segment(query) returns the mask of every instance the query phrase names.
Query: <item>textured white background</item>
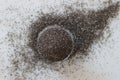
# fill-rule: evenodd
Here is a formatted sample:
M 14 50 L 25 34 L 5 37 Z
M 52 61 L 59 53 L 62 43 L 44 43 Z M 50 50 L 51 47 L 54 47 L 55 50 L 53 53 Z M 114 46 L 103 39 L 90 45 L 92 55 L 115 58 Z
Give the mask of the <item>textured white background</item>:
M 60 11 L 61 13 L 64 9 L 63 4 L 68 5 L 82 9 L 87 9 L 96 10 L 105 6 L 108 6 L 108 4 L 103 4 L 109 0 L 78 0 L 80 1 L 74 0 L 0 0 L 0 80 L 14 80 L 14 78 L 9 76 L 9 71 L 6 69 L 8 65 L 11 65 L 10 62 L 9 58 L 11 54 L 14 54 L 14 50 L 13 52 L 14 47 L 11 47 L 8 35 L 13 34 L 11 35 L 12 39 L 14 39 L 12 44 L 20 45 L 25 45 L 27 41 L 26 42 L 27 39 L 25 34 L 27 34 L 27 29 L 30 25 L 30 21 L 34 21 L 37 17 L 39 12 L 43 11 L 44 13 L 48 13 L 52 11 L 56 12 L 56 10 Z M 49 68 L 42 69 L 38 71 L 37 68 L 34 72 L 34 73 L 38 73 L 38 77 L 32 73 L 27 74 L 26 79 L 21 77 L 21 78 L 15 80 L 120 80 L 120 35 L 120 12 L 119 10 L 119 14 L 114 18 L 110 21 L 109 25 L 111 33 L 111 36 L 107 39 L 105 38 L 108 36 L 106 30 L 104 36 L 106 37 L 92 46 L 90 54 L 85 60 L 86 61 L 82 62 L 81 59 L 75 59 L 73 64 L 69 66 L 69 65 L 65 64 L 67 65 L 59 71 L 54 70 Z M 86 4 L 82 6 L 84 7 L 78 7 L 80 6 L 75 3 L 81 3 Z M 120 0 L 113 0 L 113 2 L 120 1 Z M 21 38 L 16 37 L 21 35 Z M 30 16 L 33 15 L 32 17 Z

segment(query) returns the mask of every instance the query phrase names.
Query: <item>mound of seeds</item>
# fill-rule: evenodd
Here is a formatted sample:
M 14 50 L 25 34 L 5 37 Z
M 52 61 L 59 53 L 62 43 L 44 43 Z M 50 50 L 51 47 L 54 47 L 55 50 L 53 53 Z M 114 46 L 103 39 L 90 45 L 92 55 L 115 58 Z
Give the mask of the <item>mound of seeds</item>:
M 73 44 L 74 46 L 72 36 L 69 31 L 66 30 L 61 28 L 58 26 L 51 26 L 53 27 L 49 26 L 51 27 L 48 26 L 48 27 L 44 29 L 44 30 L 39 33 L 37 43 L 38 47 L 37 45 L 37 49 L 40 55 L 42 55 L 41 58 L 48 60 L 54 60 L 52 61 L 56 60 L 57 61 L 65 59 L 67 56 L 71 54 L 73 49 Z M 49 57 L 48 55 L 49 53 Z

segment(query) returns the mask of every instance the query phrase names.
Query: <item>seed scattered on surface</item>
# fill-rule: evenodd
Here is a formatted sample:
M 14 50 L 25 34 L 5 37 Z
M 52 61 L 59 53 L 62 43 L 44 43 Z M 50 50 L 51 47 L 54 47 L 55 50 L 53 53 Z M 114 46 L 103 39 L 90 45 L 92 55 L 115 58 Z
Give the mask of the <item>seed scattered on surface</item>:
M 60 57 L 62 56 L 56 55 L 58 56 L 57 60 L 54 56 L 56 56 L 53 54 L 52 56 L 54 57 L 48 57 L 50 58 L 44 56 L 39 53 L 39 44 L 40 46 L 39 39 L 40 39 L 39 34 L 43 32 L 46 28 L 50 34 L 47 35 L 51 35 L 53 32 L 46 27 L 54 26 L 53 27 L 56 25 L 62 27 L 58 29 L 55 28 L 54 33 L 62 33 L 66 34 L 61 36 L 58 44 L 62 44 L 62 48 L 64 46 L 63 38 L 67 36 L 67 43 L 72 43 L 71 40 L 72 39 L 69 34 L 65 31 L 67 30 L 73 35 L 74 45 L 74 51 L 72 54 L 69 59 L 70 61 L 65 62 L 65 64 L 57 64 L 62 66 L 58 69 L 60 69 L 64 72 L 65 71 L 64 68 L 67 70 L 65 66 L 73 65 L 74 64 L 70 62 L 73 61 L 71 58 L 72 55 L 73 58 L 76 53 L 76 51 L 78 51 L 80 55 L 83 56 L 85 55 L 86 57 L 86 53 L 88 54 L 87 50 L 95 39 L 98 38 L 97 41 L 102 35 L 99 33 L 103 32 L 104 28 L 109 24 L 108 19 L 115 17 L 119 10 L 119 4 L 117 3 L 114 4 L 114 3 L 105 8 L 104 9 L 100 9 L 96 11 L 91 11 L 86 14 L 84 14 L 79 10 L 73 9 L 72 7 L 74 6 L 71 6 L 71 10 L 66 11 L 63 15 L 55 14 L 57 13 L 43 14 L 42 16 L 38 16 L 40 17 L 30 25 L 29 36 L 27 37 L 31 39 L 30 40 L 26 46 L 20 45 L 22 46 L 15 46 L 16 48 L 14 49 L 15 53 L 12 57 L 11 55 L 11 66 L 12 70 L 10 72 L 12 77 L 13 76 L 20 77 L 21 80 L 21 77 L 27 77 L 28 80 L 30 78 L 25 74 L 32 73 L 33 75 L 37 75 L 34 71 L 38 70 L 38 72 L 44 68 L 41 69 L 41 66 L 45 68 L 49 67 L 48 66 L 46 63 L 44 64 L 43 65 L 44 61 L 49 60 L 53 62 L 58 61 L 58 59 L 59 57 L 59 60 L 63 60 L 66 56 L 70 54 L 69 51 L 65 57 L 64 54 L 62 54 L 63 58 Z M 10 38 L 10 40 L 12 43 L 13 45 L 13 39 L 16 43 L 16 38 Z M 56 36 L 52 35 L 52 39 L 53 38 Z M 68 48 L 65 47 L 67 52 Z M 41 48 L 42 49 L 40 52 L 45 50 Z M 70 50 L 73 48 L 69 47 Z M 68 45 L 73 46 L 73 45 L 68 44 Z M 21 42 L 21 38 L 20 36 L 20 40 Z M 82 57 L 78 57 L 76 58 L 80 58 Z M 42 58 L 44 59 L 41 60 L 41 57 Z M 49 37 L 45 37 L 48 38 L 49 40 Z M 52 42 L 47 41 L 50 43 Z M 9 37 L 11 37 L 10 34 Z M 13 37 L 15 36 L 13 35 L 12 35 Z M 44 72 L 42 71 L 41 71 L 42 73 Z M 43 38 L 45 38 L 44 36 Z M 54 45 L 53 47 L 55 47 Z M 80 61 L 82 61 L 81 59 Z M 40 61 L 40 65 L 39 63 Z M 19 72 L 20 70 L 20 74 Z M 42 12 L 41 13 L 42 15 Z M 53 46 L 53 43 L 52 44 Z M 58 49 L 58 46 L 57 47 Z M 42 61 L 42 64 L 41 62 Z
M 119 2 L 116 3 L 97 11 L 90 11 L 86 14 L 83 13 L 79 10 L 74 10 L 73 8 L 67 9 L 71 12 L 65 12 L 65 15 L 52 13 L 46 14 L 44 14 L 34 22 L 32 24 L 30 28 L 30 40 L 29 45 L 33 50 L 35 53 L 34 60 L 37 61 L 44 58 L 44 60 L 55 61 L 59 61 L 64 59 L 70 54 L 73 45 L 67 43 L 72 43 L 72 41 L 65 31 L 62 29 L 54 29 L 52 28 L 48 30 L 48 29 L 46 27 L 55 25 L 59 26 L 64 29 L 69 31 L 73 36 L 74 48 L 73 52 L 69 57 L 69 58 L 73 57 L 78 51 L 81 55 L 87 55 L 87 51 L 88 49 L 96 38 L 100 38 L 101 34 L 108 24 L 109 23 L 108 20 L 113 17 L 115 17 L 115 16 L 119 9 Z M 38 38 L 38 35 L 42 32 L 44 33 Z M 47 30 L 43 32 L 43 29 L 47 29 Z

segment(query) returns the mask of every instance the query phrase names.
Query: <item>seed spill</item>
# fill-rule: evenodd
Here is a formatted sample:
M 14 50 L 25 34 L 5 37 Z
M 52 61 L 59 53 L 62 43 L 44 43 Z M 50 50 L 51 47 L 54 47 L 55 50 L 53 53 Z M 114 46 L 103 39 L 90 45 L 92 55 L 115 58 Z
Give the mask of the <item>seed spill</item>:
M 36 67 L 44 66 L 42 64 L 39 66 L 38 65 L 37 63 L 41 61 L 50 61 L 51 63 L 64 60 L 65 59 L 70 59 L 75 56 L 76 52 L 78 54 L 87 56 L 88 54 L 87 50 L 88 50 L 94 41 L 94 40 L 98 39 L 102 36 L 101 34 L 107 26 L 109 24 L 108 20 L 116 16 L 119 9 L 119 2 L 118 2 L 116 3 L 97 11 L 90 11 L 86 14 L 85 15 L 82 11 L 73 9 L 71 7 L 71 10 L 68 9 L 64 14 L 57 14 L 53 12 L 53 13 L 44 14 L 38 18 L 35 22 L 32 23 L 29 29 L 29 37 L 30 39 L 27 46 L 18 49 L 16 48 L 14 56 L 11 62 L 12 62 L 12 73 L 10 73 L 15 75 L 13 76 L 19 77 L 23 76 L 23 77 L 27 76 L 27 72 L 32 72 L 31 70 L 36 68 Z M 45 64 L 44 68 L 48 66 L 49 65 Z M 52 26 L 54 28 L 49 28 Z M 44 53 L 46 54 L 41 54 Z
M 31 37 L 30 35 L 31 40 L 29 44 L 31 45 L 29 45 L 35 52 L 35 59 L 39 59 L 36 61 L 40 61 L 38 60 L 42 58 L 40 57 L 45 57 L 39 53 L 37 49 L 38 49 L 36 45 L 40 43 L 37 43 L 37 39 L 39 32 L 41 32 L 45 28 L 49 26 L 54 26 L 56 25 L 66 29 L 70 31 L 70 32 L 73 36 L 74 42 L 74 50 L 71 56 L 72 56 L 76 55 L 74 54 L 79 51 L 82 55 L 87 55 L 87 50 L 91 45 L 96 38 L 100 37 L 100 34 L 108 24 L 108 19 L 113 17 L 115 16 L 117 11 L 118 11 L 119 3 L 115 3 L 117 4 L 110 5 L 110 6 L 103 9 L 104 10 L 99 10 L 95 12 L 96 11 L 89 11 L 89 13 L 87 14 L 83 14 L 81 11 L 77 10 L 71 10 L 71 12 L 67 13 L 66 13 L 63 15 L 58 15 L 54 13 L 49 14 L 45 14 L 35 22 L 32 24 L 30 32 Z M 56 50 L 59 51 L 55 54 L 50 53 L 52 54 L 42 53 L 45 54 L 49 59 L 49 61 L 59 61 L 56 59 L 52 58 L 49 57 L 52 56 L 51 55 L 55 57 L 55 56 L 60 58 L 60 57 L 55 55 L 61 55 L 61 52 L 59 53 L 60 50 Z M 62 56 L 66 55 L 63 50 L 62 52 Z M 59 45 L 61 44 L 57 45 L 55 46 L 57 47 L 61 46 Z M 61 57 L 62 59 L 59 60 L 61 60 L 65 59 Z M 67 48 L 68 47 L 64 48 L 67 49 Z M 51 43 L 52 44 L 55 42 Z M 43 46 L 45 45 L 40 45 Z M 45 46 L 44 49 L 45 51 Z M 46 45 L 47 47 L 47 44 Z

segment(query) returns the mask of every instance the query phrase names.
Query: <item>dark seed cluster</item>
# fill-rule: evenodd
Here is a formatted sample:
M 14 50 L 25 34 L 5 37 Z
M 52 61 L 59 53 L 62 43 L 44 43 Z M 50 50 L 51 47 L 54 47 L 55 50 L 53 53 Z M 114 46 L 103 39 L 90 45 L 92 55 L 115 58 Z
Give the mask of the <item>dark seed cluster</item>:
M 61 28 L 58 26 L 48 26 L 48 27 L 44 29 L 44 30 L 39 33 L 37 43 L 37 47 L 38 51 L 41 56 L 40 57 L 47 60 L 50 60 L 55 61 L 53 60 L 59 61 L 64 59 L 71 53 L 72 53 L 74 43 L 73 45 L 73 39 L 71 33 L 63 28 Z M 48 55 L 49 53 L 49 57 Z
M 74 56 L 77 51 L 79 51 L 81 54 L 86 55 L 86 52 L 87 50 L 96 38 L 100 37 L 100 31 L 101 33 L 108 24 L 108 19 L 113 17 L 115 16 L 117 11 L 118 11 L 119 5 L 119 3 L 115 3 L 107 7 L 102 10 L 94 11 L 89 11 L 88 14 L 83 14 L 81 11 L 77 10 L 72 10 L 68 13 L 63 14 L 65 15 L 60 15 L 53 13 L 45 14 L 32 24 L 30 28 L 30 39 L 29 46 L 33 49 L 35 53 L 34 56 L 36 61 L 40 61 L 39 60 L 44 58 L 45 60 L 54 61 L 52 62 L 57 61 L 65 59 L 69 54 L 72 48 L 72 42 L 70 38 L 64 30 L 55 29 L 47 30 L 39 39 L 39 41 L 37 41 L 39 36 L 39 33 L 43 31 L 46 27 L 58 25 L 56 26 L 60 26 L 60 27 L 70 31 L 70 32 L 73 36 L 74 46 L 74 50 L 71 56 Z M 43 53 L 39 54 L 39 51 Z M 60 41 L 59 39 L 60 37 Z M 38 46 L 39 44 L 39 48 Z M 51 45 L 51 49 L 50 47 Z M 96 34 L 97 33 L 99 34 Z

